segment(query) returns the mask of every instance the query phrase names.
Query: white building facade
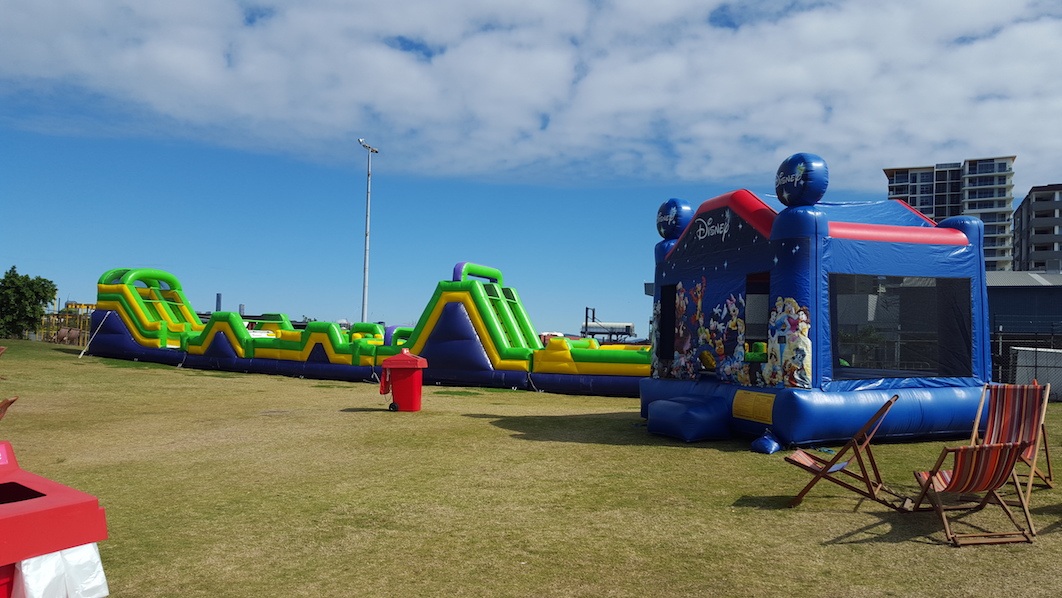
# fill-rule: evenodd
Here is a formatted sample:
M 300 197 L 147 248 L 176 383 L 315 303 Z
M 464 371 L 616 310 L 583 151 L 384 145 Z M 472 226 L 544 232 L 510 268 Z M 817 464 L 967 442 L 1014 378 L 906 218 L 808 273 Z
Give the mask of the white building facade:
M 1013 166 L 1016 155 L 989 158 L 969 159 L 962 162 L 942 163 L 926 166 L 885 168 L 884 172 L 888 180 L 888 198 L 904 201 L 936 222 L 952 216 L 971 215 L 980 218 L 985 224 L 985 251 L 986 271 L 1008 271 L 1013 269 Z

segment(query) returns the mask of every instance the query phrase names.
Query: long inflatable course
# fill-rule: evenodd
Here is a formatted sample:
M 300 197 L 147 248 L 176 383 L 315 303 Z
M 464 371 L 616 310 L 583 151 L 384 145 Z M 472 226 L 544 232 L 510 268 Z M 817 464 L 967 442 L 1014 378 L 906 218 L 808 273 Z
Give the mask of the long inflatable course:
M 756 437 L 768 430 L 783 443 L 805 445 L 846 440 L 892 395 L 900 396 L 875 438 L 904 439 L 969 435 L 983 385 L 990 381 L 991 372 L 982 221 L 970 216 L 950 217 L 936 224 L 900 201 L 822 201 L 829 180 L 825 161 L 812 154 L 796 154 L 783 162 L 776 175 L 776 198 L 763 199 L 742 189 L 707 200 L 695 210 L 685 200 L 669 199 L 657 212 L 657 228 L 663 239 L 656 247 L 652 374 L 641 382 L 641 406 L 649 431 L 690 441 L 728 437 L 735 433 Z
M 544 347 L 515 289 L 504 285 L 501 271 L 465 261 L 456 265 L 451 280 L 440 282 L 415 327 L 387 327 L 378 323 L 354 323 L 348 330 L 330 322 L 309 322 L 304 329 L 296 329 L 286 315 L 279 313 L 248 319 L 235 312 L 216 311 L 204 323 L 190 305 L 176 276 L 156 269 L 116 269 L 103 273 L 98 282 L 97 310 L 93 313 L 88 353 L 96 356 L 164 363 L 184 367 L 353 381 L 377 381 L 381 362 L 405 348 L 429 361 L 423 374 L 425 383 L 514 388 L 573 394 L 638 396 L 638 381 L 650 374 L 650 348 L 638 345 L 601 345 L 594 339 L 551 338 Z

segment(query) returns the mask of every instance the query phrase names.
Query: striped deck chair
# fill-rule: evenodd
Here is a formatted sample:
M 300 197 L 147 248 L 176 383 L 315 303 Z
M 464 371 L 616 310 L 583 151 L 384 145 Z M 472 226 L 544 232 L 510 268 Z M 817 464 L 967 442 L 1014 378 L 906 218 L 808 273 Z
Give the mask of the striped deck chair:
M 1025 497 L 1021 492 L 1014 468 L 1016 462 L 1028 446 L 1028 442 L 972 445 L 943 449 L 936 463 L 930 471 L 914 471 L 915 480 L 920 487 L 920 492 L 911 509 L 917 511 L 935 510 L 942 521 L 947 539 L 956 546 L 1018 542 L 1032 542 L 1035 531 Z M 957 534 L 952 528 L 952 522 L 946 515 L 947 511 L 964 511 L 968 514 L 982 509 L 993 502 L 999 506 L 1015 526 L 1016 531 L 1002 532 L 981 531 Z M 998 491 L 1010 481 L 1014 486 L 1025 518 L 1026 527 L 1022 527 L 1009 507 Z M 965 503 L 945 505 L 942 499 L 943 494 L 959 495 L 984 493 L 984 497 L 977 504 Z M 944 470 L 944 465 L 949 456 L 953 459 L 952 469 Z M 931 507 L 922 504 L 928 497 Z
M 895 394 L 875 413 L 851 439 L 828 460 L 800 449 L 786 457 L 786 461 L 812 474 L 813 478 L 792 500 L 789 506 L 794 507 L 800 504 L 807 493 L 821 480 L 826 480 L 891 508 L 901 510 L 904 498 L 888 488 L 883 482 L 870 445 L 872 439 L 887 414 L 899 397 Z
M 1045 418 L 1051 384 L 1041 386 L 1034 384 L 1023 385 L 991 384 L 985 386 L 975 420 L 970 444 L 992 444 L 1012 442 L 1028 442 L 1030 447 L 1019 457 L 1019 461 L 1029 468 L 1023 491 L 1025 501 L 1029 501 L 1033 483 L 1037 478 L 1047 487 L 1053 487 L 1053 477 L 1046 433 Z M 983 435 L 979 435 L 980 431 L 981 417 L 987 399 L 988 411 L 985 421 Z M 1040 450 L 1044 453 L 1044 460 L 1038 464 Z

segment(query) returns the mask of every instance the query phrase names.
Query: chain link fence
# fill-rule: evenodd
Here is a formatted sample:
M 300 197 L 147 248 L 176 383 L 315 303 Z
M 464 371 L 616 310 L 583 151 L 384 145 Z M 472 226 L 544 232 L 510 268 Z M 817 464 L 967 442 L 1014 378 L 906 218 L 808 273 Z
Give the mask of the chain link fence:
M 1050 401 L 1062 401 L 1062 323 L 1049 316 L 994 318 L 992 330 L 990 334 L 994 381 L 1004 383 L 1028 383 L 1034 380 L 1042 384 L 1050 383 L 1052 387 Z

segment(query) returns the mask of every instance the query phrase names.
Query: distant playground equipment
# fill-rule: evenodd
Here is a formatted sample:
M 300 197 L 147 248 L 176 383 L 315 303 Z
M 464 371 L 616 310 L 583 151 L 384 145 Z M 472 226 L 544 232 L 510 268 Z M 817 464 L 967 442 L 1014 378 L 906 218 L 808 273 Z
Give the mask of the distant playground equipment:
M 638 380 L 649 375 L 651 358 L 648 346 L 614 344 L 602 345 L 594 339 L 549 338 L 544 346 L 515 289 L 505 286 L 500 270 L 463 261 L 455 266 L 451 280 L 440 281 L 415 327 L 386 326 L 376 323 L 355 323 L 347 330 L 332 322 L 309 322 L 304 329 L 296 329 L 285 314 L 271 312 L 250 320 L 234 312 L 216 311 L 204 322 L 190 306 L 179 281 L 170 273 L 154 269 L 116 269 L 103 273 L 98 282 L 97 308 L 92 316 L 88 353 L 96 356 L 166 363 L 186 367 L 352 381 L 379 381 L 384 361 L 401 353 L 402 348 L 428 361 L 423 371 L 423 383 L 512 388 L 578 394 L 638 397 Z
M 746 189 L 730 192 L 704 202 L 695 210 L 683 199 L 668 199 L 657 212 L 657 230 L 664 239 L 655 246 L 651 376 L 640 383 L 641 410 L 649 431 L 689 441 L 726 438 L 736 434 L 754 437 L 769 431 L 784 444 L 806 445 L 847 440 L 894 394 L 899 399 L 877 433 L 878 439 L 969 435 L 983 385 L 991 379 L 991 373 L 982 222 L 970 216 L 951 217 L 936 224 L 900 201 L 822 202 L 828 183 L 827 165 L 819 156 L 801 153 L 784 160 L 776 175 L 777 201 L 761 199 Z
M 597 335 L 601 335 L 605 337 L 608 342 L 617 342 L 629 338 L 635 334 L 633 323 L 613 322 L 603 322 L 596 319 L 596 308 L 586 307 L 585 309 L 584 322 L 580 332 L 583 337 L 588 337 L 596 339 Z
M 61 344 L 84 346 L 87 339 L 90 327 L 91 315 L 96 305 L 67 301 L 61 310 L 56 302 L 55 311 L 44 314 L 36 331 L 36 339 Z

